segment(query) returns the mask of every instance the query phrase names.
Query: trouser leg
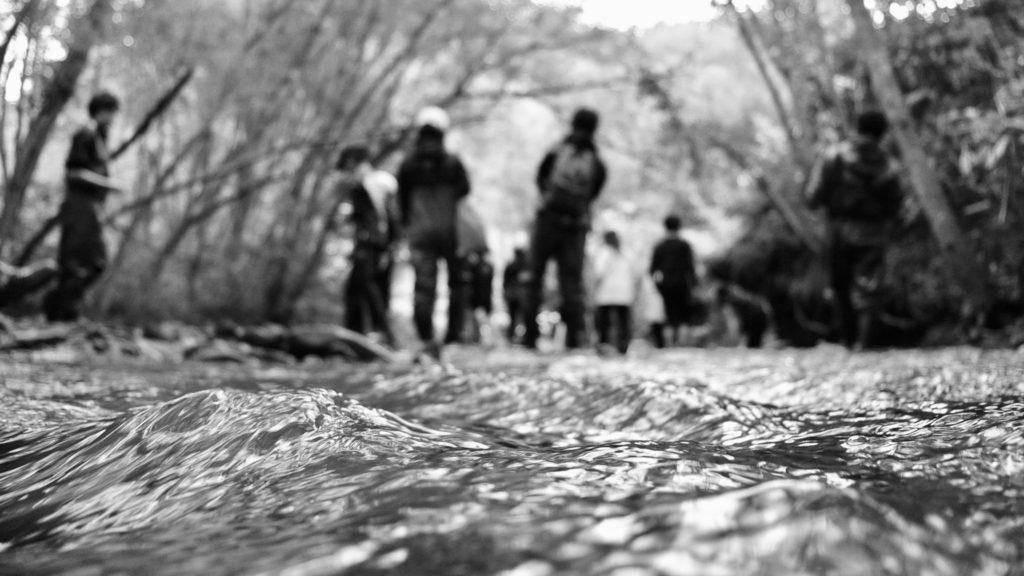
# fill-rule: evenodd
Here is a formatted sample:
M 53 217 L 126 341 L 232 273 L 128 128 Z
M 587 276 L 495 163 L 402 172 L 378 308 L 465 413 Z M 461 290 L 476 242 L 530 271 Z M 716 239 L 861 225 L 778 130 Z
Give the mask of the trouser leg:
M 523 320 L 525 327 L 524 344 L 528 347 L 535 347 L 539 336 L 539 327 L 537 317 L 539 313 L 543 296 L 544 278 L 548 261 L 552 254 L 553 247 L 557 239 L 539 217 L 531 241 L 531 247 L 529 259 L 529 276 L 525 285 Z
M 578 229 L 564 235 L 558 247 L 557 258 L 560 291 L 562 296 L 562 306 L 566 328 L 566 348 L 577 348 L 586 344 L 587 340 L 584 312 L 584 295 L 583 280 L 584 254 L 586 235 L 586 229 Z
M 79 202 L 67 202 L 62 207 L 61 237 L 58 250 L 58 285 L 45 297 L 44 306 L 46 315 L 49 321 L 73 321 L 78 319 L 87 290 L 99 279 L 107 265 L 106 249 L 98 217 L 89 205 Z
M 836 321 L 836 327 L 841 343 L 848 347 L 852 347 L 857 341 L 857 317 L 852 300 L 852 291 L 854 279 L 854 269 L 851 252 L 840 243 L 834 242 L 831 252 L 831 285 L 833 290 Z
M 458 342 L 463 329 L 468 302 L 466 284 L 464 273 L 464 265 L 455 254 L 454 246 L 445 256 L 448 275 L 449 296 L 448 319 L 448 325 L 445 339 L 446 343 Z
M 509 318 L 509 323 L 506 330 L 506 336 L 508 341 L 511 342 L 515 339 L 520 319 L 520 306 L 518 302 L 514 300 L 506 300 L 506 307 Z
M 367 328 L 365 320 L 369 274 L 367 259 L 358 247 L 352 254 L 352 267 L 344 290 L 345 318 L 345 327 L 356 332 L 365 333 Z
M 602 345 L 611 343 L 611 337 L 610 333 L 611 325 L 611 307 L 602 305 L 594 308 L 594 324 L 598 339 L 598 343 Z
M 617 348 L 619 352 L 625 354 L 628 349 L 632 334 L 631 310 L 629 306 L 617 306 L 615 309 L 616 318 L 617 340 Z
M 411 259 L 415 274 L 414 289 L 414 322 L 417 333 L 421 340 L 427 342 L 433 341 L 434 337 L 433 314 L 436 298 L 438 267 L 438 253 L 426 247 L 416 247 L 411 250 Z

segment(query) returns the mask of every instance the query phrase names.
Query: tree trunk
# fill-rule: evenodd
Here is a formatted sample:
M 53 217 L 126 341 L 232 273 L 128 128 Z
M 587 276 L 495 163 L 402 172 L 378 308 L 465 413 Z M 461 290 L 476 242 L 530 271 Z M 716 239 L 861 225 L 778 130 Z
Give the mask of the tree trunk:
M 937 177 L 933 163 L 927 156 L 919 136 L 916 131 L 887 50 L 884 36 L 876 30 L 870 13 L 861 0 L 846 0 L 855 24 L 857 39 L 866 63 L 875 95 L 892 125 L 894 134 L 900 147 L 914 192 L 930 224 L 932 232 L 946 258 L 950 274 L 962 286 L 972 311 L 983 310 L 991 300 L 986 271 L 977 260 L 960 229 L 959 224 Z
M 4 193 L 4 205 L 0 217 L 0 255 L 6 253 L 10 241 L 14 236 L 19 223 L 26 192 L 34 174 L 44 147 L 49 138 L 58 117 L 74 93 L 78 79 L 87 66 L 89 53 L 93 47 L 102 37 L 112 16 L 111 0 L 93 0 L 87 13 L 77 24 L 67 48 L 67 59 L 56 65 L 51 79 L 42 89 L 41 105 L 31 122 L 14 167 L 12 176 Z
M 807 170 L 810 166 L 810 156 L 802 145 L 796 121 L 791 113 L 780 88 L 772 74 L 773 65 L 770 56 L 765 49 L 763 43 L 752 26 L 746 14 L 730 2 L 728 6 L 732 9 L 736 18 L 739 31 L 742 39 L 751 55 L 768 90 L 789 144 L 794 159 L 802 170 Z

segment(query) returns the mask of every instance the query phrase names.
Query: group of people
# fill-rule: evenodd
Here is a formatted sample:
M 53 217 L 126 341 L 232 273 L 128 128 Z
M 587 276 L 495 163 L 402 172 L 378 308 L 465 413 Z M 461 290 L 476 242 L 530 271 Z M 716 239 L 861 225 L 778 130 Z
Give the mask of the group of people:
M 344 294 L 347 327 L 363 333 L 376 332 L 388 343 L 396 342 L 389 321 L 392 270 L 399 238 L 406 240 L 415 277 L 413 305 L 414 326 L 426 354 L 437 358 L 444 344 L 462 341 L 490 317 L 494 269 L 483 224 L 467 199 L 472 187 L 464 164 L 444 144 L 450 118 L 440 108 L 427 107 L 416 116 L 414 144 L 394 176 L 376 167 L 367 146 L 347 146 L 336 161 L 355 233 L 350 272 Z M 529 247 L 518 248 L 504 272 L 504 297 L 510 319 L 507 336 L 527 347 L 536 349 L 542 331 L 538 319 L 544 302 L 545 275 L 549 262 L 556 262 L 559 299 L 558 311 L 565 330 L 564 347 L 573 349 L 591 345 L 586 314 L 585 274 L 592 207 L 604 188 L 608 172 L 595 141 L 600 116 L 583 107 L 573 114 L 568 134 L 545 154 L 535 178 L 541 196 L 531 228 Z M 864 343 L 878 312 L 876 289 L 884 251 L 898 218 L 903 196 L 893 160 L 881 145 L 888 128 L 885 116 L 875 111 L 859 115 L 856 137 L 828 156 L 817 171 L 810 206 L 825 209 L 830 231 L 831 288 L 840 338 L 849 347 Z M 112 94 L 100 92 L 89 101 L 90 125 L 75 133 L 66 163 L 67 187 L 60 214 L 61 236 L 58 257 L 58 283 L 43 304 L 51 322 L 77 319 L 86 291 L 105 270 L 106 254 L 100 219 L 105 196 L 118 189 L 109 178 L 107 136 L 120 102 Z M 604 231 L 592 259 L 594 320 L 598 344 L 624 352 L 632 335 L 631 310 L 642 285 L 616 231 Z M 697 279 L 693 250 L 680 233 L 681 219 L 674 215 L 665 218 L 665 238 L 656 245 L 645 276 L 661 297 L 664 322 L 655 322 L 652 338 L 657 346 L 678 342 L 680 327 L 686 324 Z M 447 331 L 440 341 L 435 335 L 434 317 L 438 291 L 439 264 L 445 262 L 449 296 Z
M 600 116 L 584 107 L 573 114 L 568 135 L 544 155 L 535 180 L 541 197 L 532 223 L 529 246 L 517 248 L 503 275 L 503 294 L 509 318 L 506 338 L 536 350 L 542 332 L 539 320 L 545 300 L 545 275 L 551 260 L 557 265 L 558 315 L 564 330 L 564 347 L 569 350 L 592 345 L 589 326 L 593 326 L 599 349 L 625 353 L 634 333 L 632 312 L 646 285 L 654 288 L 660 301 L 658 319 L 650 319 L 650 337 L 657 348 L 681 343 L 681 329 L 690 322 L 698 280 L 693 249 L 681 234 L 682 220 L 675 214 L 664 219 L 665 237 L 654 246 L 648 268 L 639 274 L 617 231 L 602 231 L 597 249 L 587 252 L 587 240 L 592 230 L 592 207 L 604 188 L 608 172 L 595 141 Z M 433 315 L 436 298 L 438 261 L 445 260 L 449 273 L 448 331 L 443 343 L 460 342 L 466 315 L 490 315 L 493 268 L 481 224 L 461 209 L 471 188 L 463 164 L 443 147 L 448 116 L 433 107 L 420 114 L 416 146 L 401 166 L 395 187 L 402 227 L 406 230 L 415 275 L 414 320 L 426 352 L 436 356 L 441 347 L 434 337 Z M 842 343 L 852 347 L 865 345 L 878 318 L 878 283 L 883 257 L 904 200 L 894 162 L 881 145 L 889 125 L 884 115 L 871 111 L 858 116 L 856 137 L 828 155 L 817 169 L 810 206 L 824 209 L 829 224 L 830 296 L 835 306 L 836 331 Z M 719 286 L 721 305 L 734 307 L 748 346 L 760 346 L 771 314 L 761 302 L 730 296 L 732 288 Z M 362 236 L 358 235 L 351 285 L 373 286 L 368 276 L 359 273 Z M 386 271 L 388 258 L 380 252 L 375 270 Z M 592 324 L 585 319 L 588 300 L 593 306 Z M 354 299 L 349 302 L 350 315 L 362 309 Z M 386 301 L 386 297 L 364 296 L 364 301 Z M 377 321 L 389 335 L 383 315 Z M 589 283 L 584 280 L 587 269 L 593 273 Z

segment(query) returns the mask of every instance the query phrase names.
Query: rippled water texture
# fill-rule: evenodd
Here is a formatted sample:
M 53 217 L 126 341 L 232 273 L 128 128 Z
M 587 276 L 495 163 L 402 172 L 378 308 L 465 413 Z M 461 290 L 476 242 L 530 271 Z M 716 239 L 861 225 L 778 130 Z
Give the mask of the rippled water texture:
M 583 575 L 1024 574 L 1024 360 L 1011 353 L 964 351 L 849 355 L 837 349 L 799 352 L 688 351 L 637 359 L 491 357 L 483 360 L 466 351 L 455 367 L 381 374 L 344 367 L 242 372 L 191 366 L 167 370 L 122 367 L 48 368 L 6 361 L 0 374 L 0 572 L 26 574 L 500 574 L 508 576 Z

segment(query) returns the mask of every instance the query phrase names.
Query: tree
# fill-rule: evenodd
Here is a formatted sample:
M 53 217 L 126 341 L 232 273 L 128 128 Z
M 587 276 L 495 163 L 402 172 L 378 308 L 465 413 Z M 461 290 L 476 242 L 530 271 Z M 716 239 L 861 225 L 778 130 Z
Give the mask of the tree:
M 28 123 L 27 131 L 15 147 L 18 152 L 11 175 L 6 181 L 3 209 L 0 213 L 0 257 L 10 252 L 10 244 L 20 224 L 21 213 L 27 191 L 37 168 L 40 157 L 60 114 L 75 92 L 78 80 L 87 67 L 90 52 L 103 38 L 109 26 L 113 10 L 110 0 L 92 0 L 83 15 L 74 21 L 64 60 L 56 64 L 40 90 L 39 104 Z M 35 1 L 24 4 L 22 13 L 33 10 Z M 0 133 L 4 132 L 5 126 L 0 122 Z

